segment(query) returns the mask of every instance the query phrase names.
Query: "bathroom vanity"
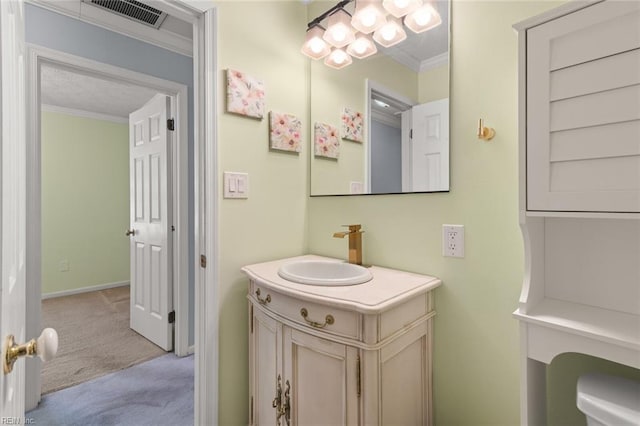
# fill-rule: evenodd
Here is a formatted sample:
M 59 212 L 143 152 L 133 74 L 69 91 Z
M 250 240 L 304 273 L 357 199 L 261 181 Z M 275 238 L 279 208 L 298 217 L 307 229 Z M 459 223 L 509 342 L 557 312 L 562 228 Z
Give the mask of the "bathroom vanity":
M 283 265 L 301 261 L 344 261 L 311 255 L 245 266 L 242 270 L 249 276 L 249 351 L 250 425 L 380 425 L 397 424 L 432 425 L 431 384 L 432 321 L 435 314 L 433 290 L 442 282 L 434 277 L 373 266 L 369 268 L 372 278 L 363 284 L 336 286 L 300 284 L 283 278 L 277 273 Z
M 522 362 L 521 425 L 546 425 L 546 366 L 559 354 L 572 352 L 586 354 L 640 369 L 640 132 L 640 2 L 611 1 L 579 2 L 575 1 L 516 25 L 519 40 L 520 220 L 525 247 L 525 273 L 519 305 L 514 314 L 520 321 Z

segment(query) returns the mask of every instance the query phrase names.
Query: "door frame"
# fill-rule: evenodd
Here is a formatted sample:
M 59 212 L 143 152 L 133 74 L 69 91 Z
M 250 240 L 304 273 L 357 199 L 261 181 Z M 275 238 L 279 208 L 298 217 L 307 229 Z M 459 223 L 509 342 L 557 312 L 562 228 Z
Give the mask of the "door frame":
M 365 145 L 365 163 L 364 167 L 366 179 L 365 193 L 371 194 L 371 160 L 372 110 L 372 92 L 377 92 L 389 98 L 394 99 L 397 103 L 406 105 L 408 109 L 417 104 L 415 101 L 387 87 L 370 79 L 365 79 L 365 83 L 366 87 L 365 91 L 366 101 L 365 99 L 367 123 L 366 124 L 366 133 L 368 141 Z M 405 128 L 404 121 L 403 121 L 401 130 L 402 134 L 402 141 L 403 149 L 409 141 L 409 129 Z
M 167 95 L 171 98 L 172 113 L 176 119 L 176 130 L 172 136 L 173 141 L 170 145 L 172 160 L 171 184 L 172 190 L 171 208 L 176 229 L 172 234 L 173 243 L 172 258 L 173 306 L 176 311 L 175 334 L 175 354 L 181 356 L 189 355 L 188 334 L 189 307 L 188 298 L 188 167 L 188 133 L 187 85 L 157 78 L 50 49 L 27 44 L 27 74 L 26 78 L 27 106 L 27 221 L 30 225 L 27 230 L 27 335 L 38 335 L 41 327 L 41 252 L 42 248 L 41 235 L 41 98 L 40 78 L 41 67 L 45 65 L 81 73 L 95 77 L 148 88 Z M 36 371 L 27 382 L 36 385 L 36 391 L 27 392 L 27 407 L 32 406 L 33 402 L 29 397 L 30 394 L 39 396 L 40 375 L 37 368 L 31 368 Z
M 195 352 L 194 397 L 194 424 L 218 425 L 219 365 L 218 337 L 219 333 L 219 249 L 218 245 L 219 225 L 218 198 L 219 194 L 217 121 L 218 108 L 216 96 L 218 92 L 217 31 L 217 7 L 209 0 L 150 0 L 153 6 L 192 24 L 193 32 L 193 67 L 194 79 L 193 102 L 194 137 L 193 163 L 194 189 L 194 229 L 193 240 L 194 260 L 189 267 L 194 269 L 195 310 L 194 321 Z M 208 256 L 207 266 L 201 266 L 201 256 Z

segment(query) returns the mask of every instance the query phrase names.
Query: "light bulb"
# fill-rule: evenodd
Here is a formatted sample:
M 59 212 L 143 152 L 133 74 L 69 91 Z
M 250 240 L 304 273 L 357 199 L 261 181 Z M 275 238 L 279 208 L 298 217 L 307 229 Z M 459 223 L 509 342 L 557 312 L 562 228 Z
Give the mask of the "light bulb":
M 336 28 L 333 33 L 334 39 L 341 42 L 345 40 L 347 32 L 346 31 L 344 28 L 338 27 L 340 28 Z
M 309 47 L 313 53 L 318 54 L 322 51 L 325 45 L 324 41 L 318 38 L 313 38 L 313 39 L 309 41 Z
M 354 42 L 353 47 L 353 49 L 357 54 L 362 55 L 367 49 L 367 41 L 363 39 L 358 39 Z
M 313 26 L 307 30 L 305 38 L 301 51 L 303 54 L 315 60 L 326 57 L 330 53 L 330 49 L 322 37 L 324 33 L 324 28 L 317 26 Z
M 376 53 L 377 49 L 369 36 L 363 34 L 359 34 L 356 36 L 356 40 L 349 45 L 346 51 L 348 54 L 356 58 L 361 59 L 368 57 Z
M 376 22 L 376 18 L 375 14 L 371 11 L 364 11 L 360 17 L 360 21 L 363 26 L 367 28 L 371 28 Z
M 389 41 L 393 39 L 396 35 L 396 28 L 392 25 L 385 25 L 385 26 L 381 28 L 380 33 L 381 36 L 384 40 Z
M 373 38 L 377 43 L 384 47 L 390 47 L 406 39 L 407 36 L 406 33 L 402 27 L 402 23 L 398 18 L 388 17 L 387 23 L 374 33 Z
M 416 23 L 417 24 L 421 26 L 425 25 L 430 21 L 431 17 L 431 13 L 429 9 L 425 8 L 421 8 L 415 12 L 414 18 Z
M 336 50 L 333 55 L 333 59 L 336 64 L 340 65 L 344 63 L 346 61 L 347 57 L 346 53 L 344 51 L 340 50 Z
M 395 0 L 394 2 L 397 8 L 402 9 L 406 8 L 409 4 L 409 0 Z

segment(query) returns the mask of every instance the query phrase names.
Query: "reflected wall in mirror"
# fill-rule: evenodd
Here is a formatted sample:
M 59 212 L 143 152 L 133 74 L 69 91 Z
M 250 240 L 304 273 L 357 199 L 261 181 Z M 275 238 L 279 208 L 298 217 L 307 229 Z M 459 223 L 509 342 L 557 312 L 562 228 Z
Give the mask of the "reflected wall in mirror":
M 364 114 L 364 137 L 362 143 L 340 138 L 339 155 L 337 159 L 315 156 L 313 146 L 310 147 L 311 163 L 311 196 L 449 191 L 449 75 L 450 5 L 448 0 L 431 2 L 442 18 L 442 24 L 421 34 L 416 34 L 406 27 L 407 39 L 395 46 L 386 49 L 377 44 L 378 53 L 362 60 L 354 59 L 350 66 L 337 70 L 324 65 L 323 60 L 310 60 L 310 121 L 312 136 L 314 123 L 326 123 L 342 129 L 341 116 L 345 107 Z M 308 6 L 309 22 L 335 6 L 337 2 L 313 1 Z M 353 12 L 356 1 L 352 1 L 346 7 L 349 12 Z

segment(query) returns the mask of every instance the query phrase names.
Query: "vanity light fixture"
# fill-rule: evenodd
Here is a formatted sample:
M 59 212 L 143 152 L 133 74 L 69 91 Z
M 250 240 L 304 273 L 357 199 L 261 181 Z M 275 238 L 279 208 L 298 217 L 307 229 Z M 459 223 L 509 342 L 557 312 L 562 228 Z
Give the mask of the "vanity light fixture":
M 358 59 L 363 59 L 376 53 L 377 52 L 377 48 L 371 37 L 365 34 L 358 33 L 355 40 L 349 45 L 347 49 L 347 53 L 354 57 Z
M 325 31 L 319 24 L 315 24 L 307 30 L 305 41 L 301 50 L 303 54 L 313 59 L 320 59 L 330 54 L 331 49 L 322 37 Z
M 442 20 L 439 14 L 431 4 L 428 3 L 421 6 L 405 17 L 404 24 L 415 33 L 421 33 L 431 29 L 441 24 Z
M 365 34 L 369 34 L 375 31 L 386 23 L 386 14 L 382 6 L 381 0 L 360 0 L 356 2 L 355 11 L 351 21 L 351 25 L 360 32 Z
M 406 39 L 407 35 L 403 28 L 399 19 L 394 17 L 388 17 L 387 22 L 374 33 L 373 38 L 379 44 L 384 47 L 390 47 Z
M 398 18 L 400 18 L 412 12 L 422 5 L 422 0 L 383 0 L 383 7 L 392 15 Z
M 377 53 L 376 43 L 384 47 L 394 46 L 407 38 L 404 26 L 416 33 L 424 32 L 442 24 L 442 19 L 431 0 L 342 0 L 334 6 L 308 23 L 305 41 L 301 50 L 303 54 L 313 59 L 325 58 L 324 63 L 333 68 L 340 69 L 352 63 L 352 57 L 362 59 Z M 371 33 L 375 43 L 371 41 Z M 349 12 L 346 8 L 350 5 Z
M 340 69 L 345 67 L 351 64 L 352 60 L 351 56 L 342 49 L 335 49 L 324 59 L 324 64 L 332 68 L 336 69 Z
M 351 15 L 342 8 L 339 8 L 328 16 L 328 24 L 323 36 L 323 39 L 328 43 L 337 48 L 341 48 L 353 42 L 355 38 L 353 27 L 351 25 Z

